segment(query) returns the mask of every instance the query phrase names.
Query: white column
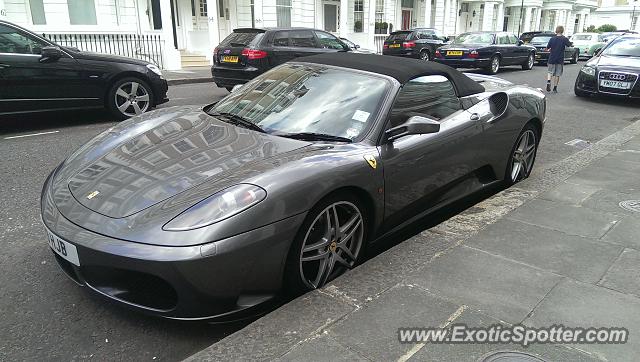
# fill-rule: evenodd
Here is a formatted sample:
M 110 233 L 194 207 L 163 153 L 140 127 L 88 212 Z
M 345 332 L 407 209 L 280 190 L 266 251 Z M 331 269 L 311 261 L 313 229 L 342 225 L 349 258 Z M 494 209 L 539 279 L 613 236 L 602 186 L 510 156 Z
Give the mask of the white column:
M 498 10 L 497 27 L 496 31 L 502 31 L 504 27 L 504 3 L 499 3 Z
M 492 2 L 485 2 L 484 5 L 484 11 L 482 23 L 482 31 L 491 31 L 494 7 L 494 3 Z
M 424 19 L 425 17 L 424 26 L 427 27 L 431 27 L 434 25 L 430 23 L 431 19 L 431 10 L 432 12 L 431 4 L 431 0 L 425 0 L 424 5 L 425 6 L 424 11 Z M 390 0 L 386 0 L 388 1 Z
M 574 27 L 575 23 L 575 18 L 573 12 L 569 10 L 568 12 L 567 10 L 567 17 L 564 24 L 565 30 L 565 35 L 567 36 L 573 34 Z
M 434 27 L 444 33 L 445 31 L 445 0 L 436 0 L 435 6 L 435 10 L 432 10 L 436 12 L 435 19 L 433 26 Z M 448 34 L 443 34 L 446 35 L 450 35 Z
M 443 5 L 443 31 L 444 35 L 452 35 L 450 34 L 449 33 L 450 13 L 451 4 L 451 0 L 445 0 Z
M 531 7 L 527 7 L 523 10 L 525 11 L 524 18 L 521 29 L 521 32 L 525 32 L 529 31 L 529 26 L 531 19 L 532 8 Z
M 375 40 L 375 6 L 376 0 L 365 0 L 368 4 L 368 30 L 364 29 L 367 33 L 367 43 L 368 41 L 367 48 L 370 49 L 376 49 Z
M 214 0 L 215 1 L 209 1 L 207 5 L 208 29 L 209 43 L 211 46 L 211 51 L 206 54 L 208 60 L 212 63 L 213 61 L 213 49 L 219 44 L 221 40 L 219 34 L 219 22 L 220 17 L 218 13 L 218 2 Z M 254 0 L 257 2 L 262 2 L 262 0 Z M 257 22 L 255 26 L 259 26 Z
M 542 26 L 541 22 L 542 16 L 542 8 L 538 8 L 536 16 L 535 29 L 540 30 L 542 30 L 541 26 Z
M 181 61 L 180 52 L 175 48 L 174 43 L 171 10 L 170 1 L 160 1 L 160 7 L 162 23 L 162 31 L 161 36 L 164 43 L 164 52 L 163 57 L 164 69 L 171 70 L 181 69 Z
M 340 0 L 340 2 L 339 33 L 341 37 L 347 37 L 349 32 L 348 25 L 348 15 L 349 13 L 348 0 Z

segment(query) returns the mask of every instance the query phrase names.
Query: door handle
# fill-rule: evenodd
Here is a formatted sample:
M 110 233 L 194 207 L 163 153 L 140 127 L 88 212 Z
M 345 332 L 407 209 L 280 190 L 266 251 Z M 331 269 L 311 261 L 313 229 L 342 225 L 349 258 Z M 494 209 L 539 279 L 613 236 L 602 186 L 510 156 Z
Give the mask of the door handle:
M 0 64 L 0 69 L 9 68 L 10 66 L 11 65 L 4 64 Z
M 475 121 L 479 121 L 480 119 L 479 115 L 477 113 L 473 113 L 472 115 L 471 113 L 470 120 Z

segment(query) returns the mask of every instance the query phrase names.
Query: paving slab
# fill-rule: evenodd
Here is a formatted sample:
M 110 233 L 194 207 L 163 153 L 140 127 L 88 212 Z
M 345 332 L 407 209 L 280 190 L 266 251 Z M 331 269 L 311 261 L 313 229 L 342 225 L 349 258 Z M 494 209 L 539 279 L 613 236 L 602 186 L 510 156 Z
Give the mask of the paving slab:
M 640 297 L 640 251 L 626 248 L 620 256 L 612 266 L 599 284 L 606 287 L 620 292 L 634 295 Z
M 597 286 L 565 279 L 554 288 L 535 309 L 529 318 L 524 321 L 525 325 L 538 328 L 561 324 L 567 327 L 623 327 L 629 329 L 629 338 L 626 344 L 580 344 L 571 346 L 596 355 L 600 358 L 610 361 L 636 361 L 640 353 L 640 305 L 640 299 L 629 295 Z
M 398 339 L 398 328 L 404 327 L 427 326 L 438 326 L 442 324 L 459 309 L 460 305 L 439 298 L 419 288 L 405 285 L 400 285 L 385 292 L 380 297 L 329 328 L 328 335 L 338 341 L 344 346 L 355 351 L 360 355 L 373 360 L 396 360 L 412 348 L 412 344 L 401 344 Z
M 324 334 L 319 337 L 308 340 L 302 343 L 280 358 L 275 361 L 289 361 L 296 362 L 300 361 L 319 362 L 329 361 L 336 362 L 368 361 L 368 359 L 345 347 L 332 338 L 328 334 Z
M 604 236 L 602 240 L 609 242 L 614 243 L 638 250 L 640 250 L 640 222 L 637 217 L 627 216 L 620 221 L 608 232 Z
M 570 177 L 565 181 L 569 183 L 579 185 L 587 185 L 626 193 L 640 191 L 640 185 L 638 182 L 638 173 L 632 171 L 602 167 L 590 166 Z
M 508 215 L 509 219 L 515 220 L 564 232 L 568 234 L 596 238 L 600 238 L 617 222 L 622 218 L 619 216 L 582 207 L 568 205 L 561 203 L 551 201 L 534 199 Z
M 558 275 L 478 250 L 461 246 L 442 256 L 435 259 L 426 267 L 410 275 L 406 279 L 407 283 L 419 285 L 437 295 L 441 295 L 457 302 L 482 311 L 487 314 L 510 323 L 520 323 L 536 305 L 562 277 Z
M 623 247 L 584 237 L 570 235 L 557 231 L 508 219 L 504 219 L 488 227 L 467 243 L 467 246 L 482 250 L 530 265 L 585 282 L 595 283 L 599 281 L 604 274 L 619 256 L 622 251 Z
M 231 361 L 246 360 L 250 355 L 252 360 L 272 360 L 283 355 L 296 346 L 297 341 L 312 337 L 319 333 L 319 326 L 328 325 L 343 317 L 355 309 L 354 306 L 323 294 L 318 291 L 314 291 L 296 299 L 254 322 L 248 326 L 195 355 L 190 357 L 187 361 L 214 361 L 227 360 Z
M 597 187 L 586 185 L 576 185 L 564 183 L 540 195 L 538 198 L 551 201 L 561 202 L 573 205 L 580 205 L 585 200 L 601 189 Z
M 640 200 L 640 191 L 625 193 L 604 189 L 593 194 L 585 200 L 583 201 L 581 205 L 599 211 L 612 213 L 618 215 L 625 215 L 634 216 L 640 218 L 640 213 L 631 211 L 630 211 L 619 206 L 620 202 L 628 200 Z
M 445 361 L 468 362 L 480 362 L 483 358 L 498 352 L 520 352 L 535 356 L 547 361 L 577 361 L 592 362 L 599 361 L 597 358 L 579 350 L 561 345 L 539 344 L 534 344 L 524 347 L 518 344 L 494 343 L 470 344 L 442 344 L 428 343 L 411 357 L 408 361 Z M 469 310 L 465 310 L 460 317 L 455 320 L 455 323 L 464 324 L 470 327 L 489 327 L 493 325 L 506 325 L 495 319 L 477 312 Z
M 640 137 L 636 137 L 621 145 L 620 149 L 621 148 L 627 150 L 635 150 L 640 152 Z

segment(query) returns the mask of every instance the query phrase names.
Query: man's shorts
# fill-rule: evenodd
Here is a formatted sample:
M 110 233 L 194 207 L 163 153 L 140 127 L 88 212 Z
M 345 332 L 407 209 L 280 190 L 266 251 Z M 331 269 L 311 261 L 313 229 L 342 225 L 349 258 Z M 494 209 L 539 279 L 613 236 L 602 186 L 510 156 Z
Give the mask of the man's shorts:
M 553 76 L 562 76 L 563 72 L 563 64 L 561 63 L 559 64 L 548 64 L 548 73 L 552 75 Z

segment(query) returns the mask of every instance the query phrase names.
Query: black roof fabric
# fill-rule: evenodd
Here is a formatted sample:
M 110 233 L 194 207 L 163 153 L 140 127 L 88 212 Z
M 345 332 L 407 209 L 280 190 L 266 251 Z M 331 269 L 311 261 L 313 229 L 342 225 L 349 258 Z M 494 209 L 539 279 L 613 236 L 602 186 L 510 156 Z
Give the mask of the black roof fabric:
M 417 77 L 429 75 L 442 75 L 448 78 L 455 86 L 458 96 L 462 97 L 486 91 L 482 86 L 465 75 L 455 69 L 445 65 L 433 62 L 426 62 L 421 60 L 371 54 L 366 54 L 346 52 L 340 52 L 338 53 L 326 53 L 295 59 L 299 62 L 304 62 L 330 65 L 367 71 L 390 76 L 394 78 L 404 85 L 408 81 Z

